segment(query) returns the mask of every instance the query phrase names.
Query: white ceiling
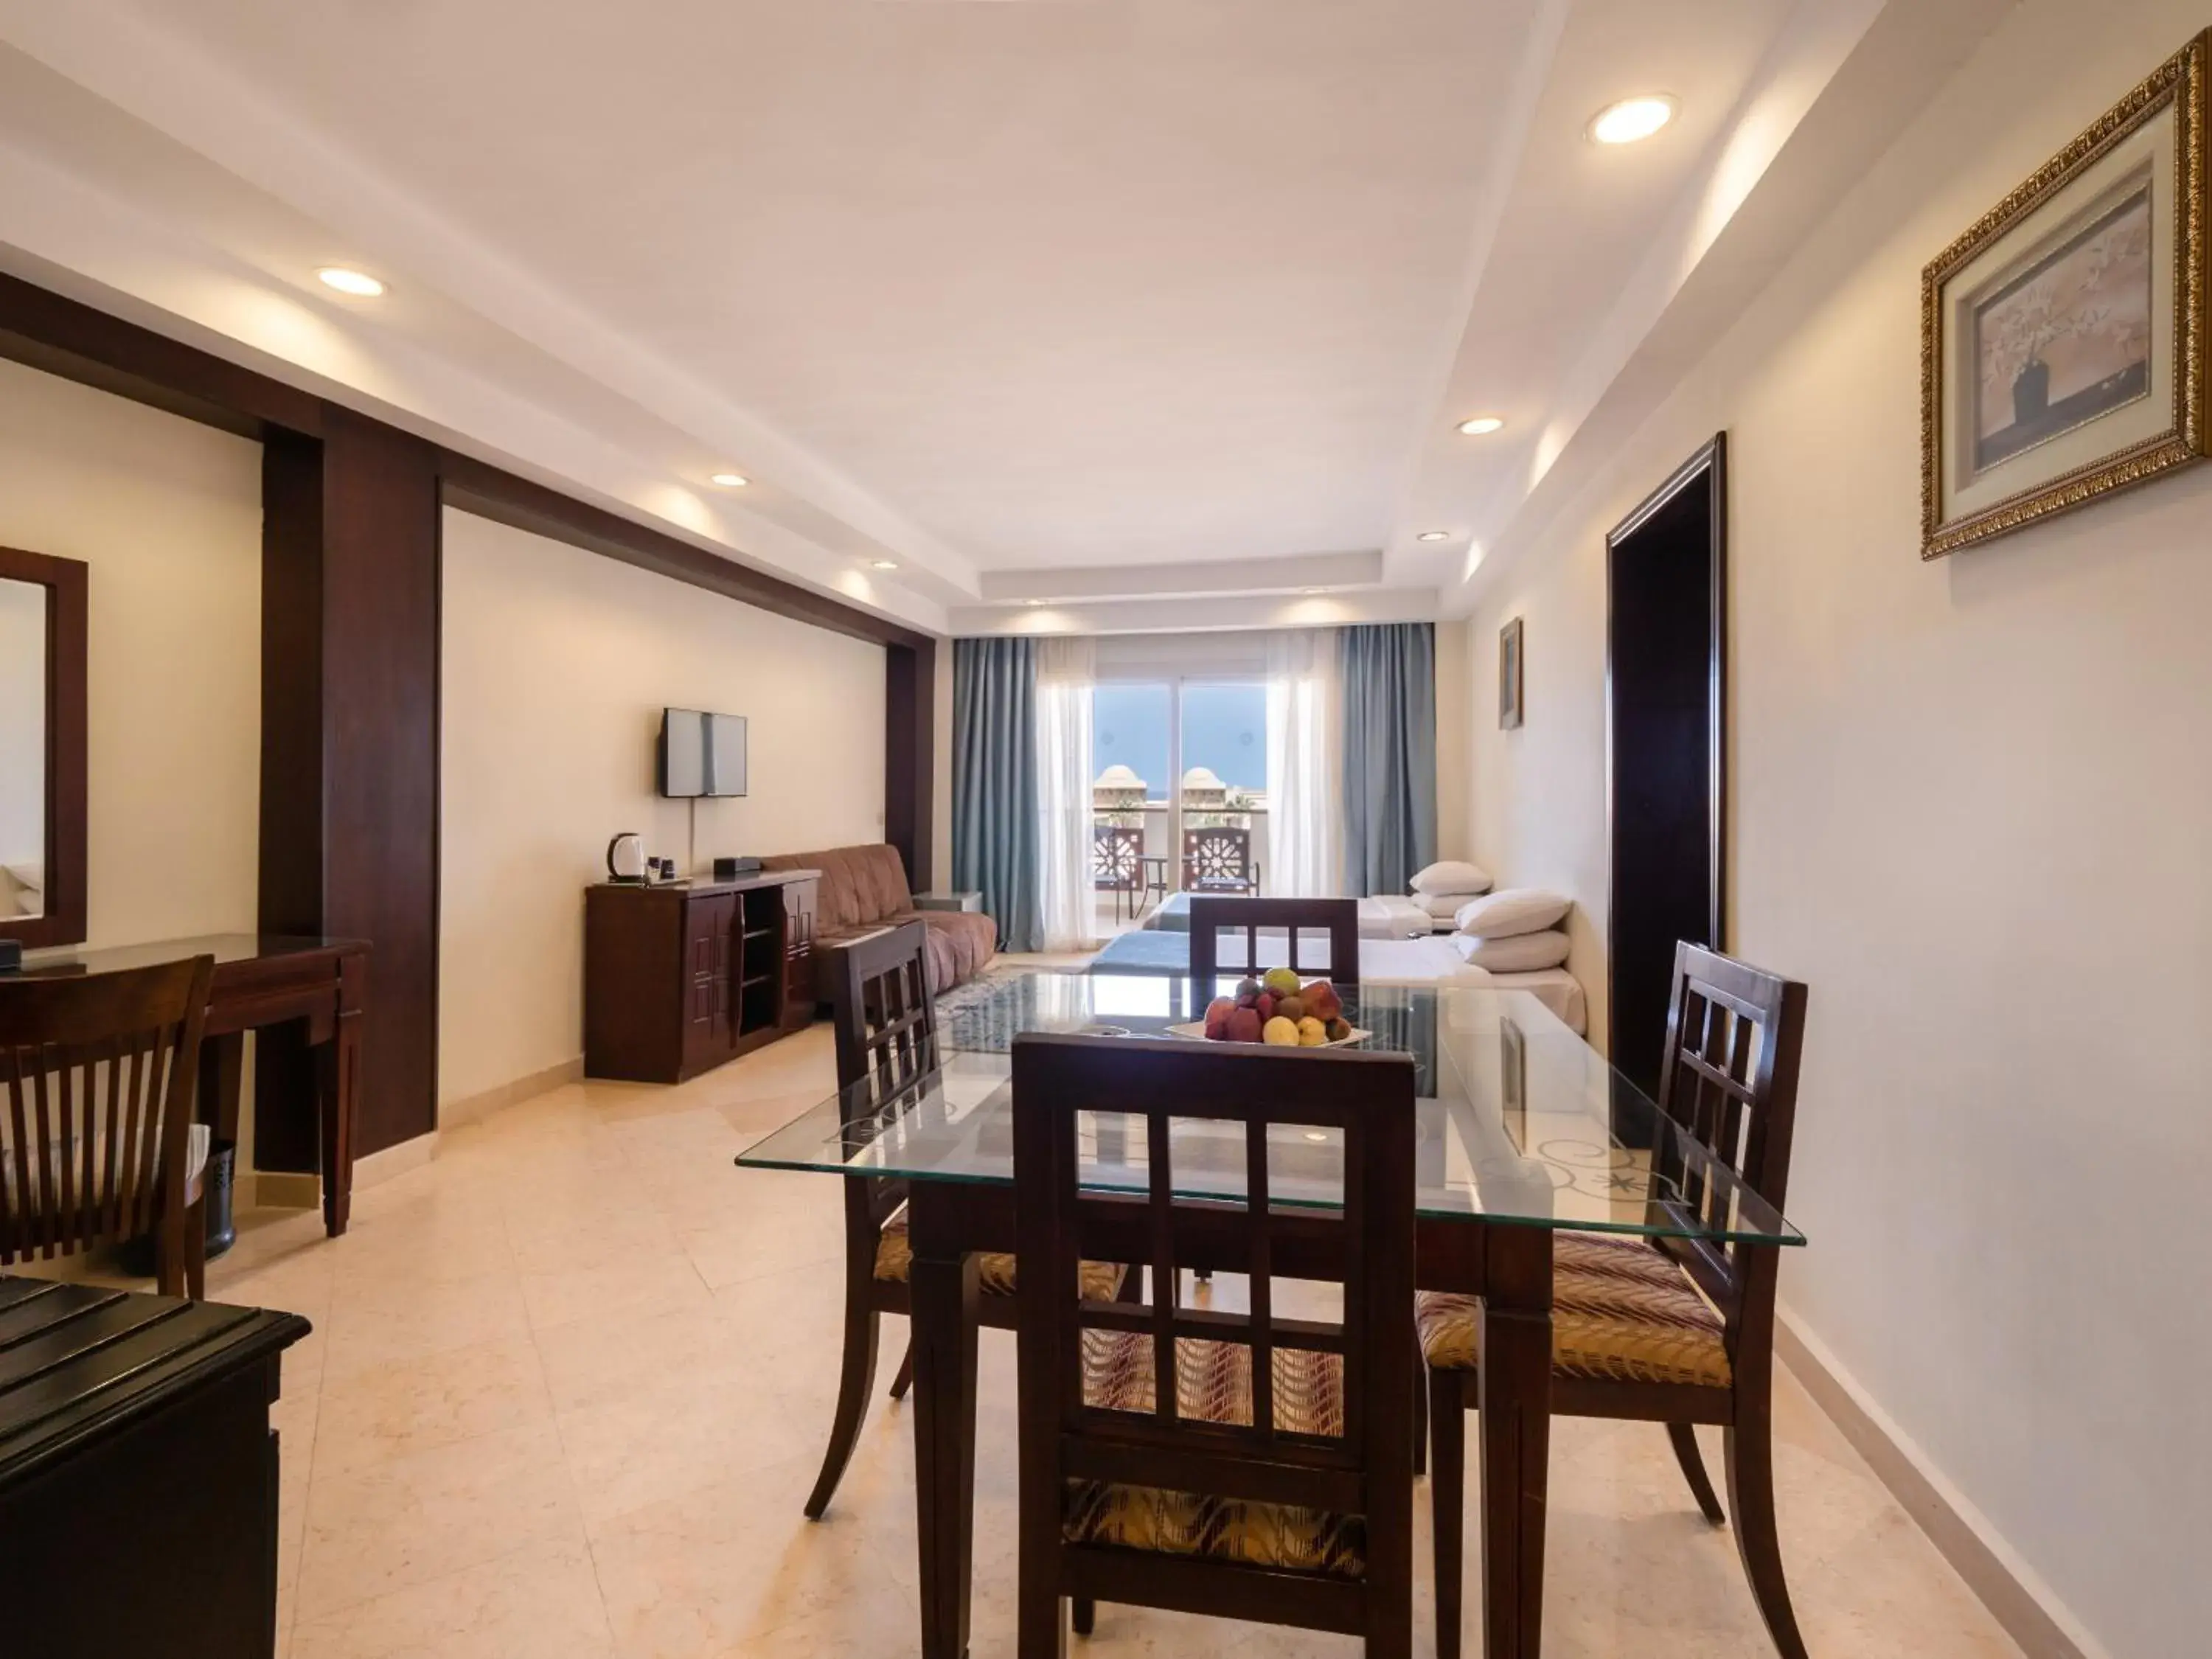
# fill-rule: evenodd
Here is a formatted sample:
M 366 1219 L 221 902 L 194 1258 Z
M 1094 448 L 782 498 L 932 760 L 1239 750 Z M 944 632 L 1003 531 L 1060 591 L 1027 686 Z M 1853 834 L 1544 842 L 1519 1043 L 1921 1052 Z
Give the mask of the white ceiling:
M 2002 0 L 673 0 L 618 8 L 588 0 L 0 1 L 0 262 L 443 435 L 743 558 L 936 627 L 1045 626 L 1020 600 L 1080 597 L 1086 626 L 1272 619 L 1314 585 L 1345 615 L 1447 614 L 1466 604 L 1477 549 L 1500 550 L 1692 281 L 1751 280 L 1759 250 L 1732 248 L 1726 229 L 1785 158 L 1796 193 L 1847 177 L 1884 143 L 1893 106 L 1924 94 Z M 1644 146 L 1599 148 L 1583 128 L 1605 102 L 1654 89 L 1679 98 L 1682 118 Z M 392 284 L 382 301 L 336 301 L 312 276 L 330 262 L 362 264 Z M 1790 139 L 1826 99 L 1820 156 L 1789 155 Z M 1478 443 L 1450 429 L 1474 411 L 1504 415 L 1507 429 Z M 757 480 L 740 493 L 704 482 L 731 465 Z

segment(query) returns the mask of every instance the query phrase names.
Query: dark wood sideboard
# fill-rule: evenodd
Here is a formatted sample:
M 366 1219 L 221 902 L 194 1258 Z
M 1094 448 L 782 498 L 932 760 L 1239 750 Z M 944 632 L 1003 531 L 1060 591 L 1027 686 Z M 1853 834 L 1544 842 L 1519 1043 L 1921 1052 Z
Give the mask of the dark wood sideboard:
M 276 1650 L 278 1558 L 278 1443 L 269 1423 L 284 1349 L 309 1333 L 308 1322 L 292 1315 L 0 1275 L 0 1652 L 30 1659 L 98 1659 L 155 1654 L 166 1659 L 267 1659 Z
M 727 881 L 700 881 L 656 886 L 607 883 L 586 890 L 585 995 L 586 1073 L 589 1077 L 661 1083 L 684 1081 L 809 1024 L 814 1013 L 813 954 L 820 872 L 781 870 Z

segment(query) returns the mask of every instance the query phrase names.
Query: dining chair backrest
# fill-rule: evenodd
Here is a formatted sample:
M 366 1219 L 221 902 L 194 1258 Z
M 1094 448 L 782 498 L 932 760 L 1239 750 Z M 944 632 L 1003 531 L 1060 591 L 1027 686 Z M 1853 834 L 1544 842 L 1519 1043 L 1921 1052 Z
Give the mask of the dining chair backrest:
M 927 983 L 927 925 L 915 921 L 842 945 L 832 985 L 834 1040 L 846 1132 L 857 1149 L 873 1139 L 873 1127 L 914 1105 L 925 1079 L 939 1066 L 935 1007 Z M 866 1208 L 871 1225 L 879 1225 L 904 1199 L 904 1182 L 878 1180 L 848 1182 L 848 1200 Z
M 1395 1053 L 1271 1051 L 1173 1042 L 1024 1033 L 1012 1046 L 1023 1504 L 1055 1502 L 1063 1480 L 1107 1481 L 1367 1516 L 1370 1558 L 1400 1549 L 1398 1507 L 1411 1508 L 1415 1072 L 1409 1056 Z M 1152 1385 L 1147 1410 L 1103 1409 L 1085 1401 L 1087 1335 L 1133 1332 L 1148 1341 Z M 1249 1393 L 1249 1422 L 1226 1423 L 1191 1416 L 1194 1355 L 1221 1356 L 1195 1340 L 1243 1348 L 1230 1371 Z M 1193 1244 L 1225 1268 L 1249 1274 L 1249 1312 L 1181 1306 L 1179 1264 Z M 1079 1300 L 1078 1264 L 1084 1257 L 1146 1262 L 1150 1301 L 1112 1304 Z M 1084 1187 L 1081 1153 L 1119 1114 L 1139 1191 Z M 1292 1319 L 1276 1311 L 1278 1278 L 1340 1284 L 1341 1319 Z M 1318 1367 L 1341 1368 L 1341 1422 L 1294 1422 L 1311 1404 L 1290 1394 Z M 1231 1127 L 1175 1146 L 1170 1123 L 1191 1120 Z M 1243 1191 L 1243 1204 L 1176 1197 L 1203 1176 L 1206 1192 Z M 1311 1182 L 1338 1180 L 1341 1208 L 1315 1207 Z M 1177 1152 L 1207 1167 L 1178 1171 Z
M 1259 936 L 1263 930 L 1280 930 L 1286 935 L 1285 964 L 1307 978 L 1327 977 L 1339 986 L 1357 986 L 1359 975 L 1358 901 L 1347 898 L 1249 898 L 1194 896 L 1189 908 L 1191 976 L 1201 1006 L 1212 997 L 1218 975 L 1261 972 Z M 1242 937 L 1242 951 L 1224 960 L 1221 951 L 1221 936 Z M 1326 938 L 1327 961 L 1317 958 L 1314 948 Z
M 0 979 L 0 1263 L 40 1254 L 48 1259 L 94 1244 L 152 1231 L 163 1217 L 183 1211 L 200 1048 L 213 973 L 213 957 L 204 956 L 142 969 L 76 977 L 35 975 Z
M 1658 1097 L 1660 1109 L 1686 1129 L 1703 1158 L 1662 1157 L 1655 1166 L 1674 1191 L 1660 1201 L 1686 1212 L 1691 1221 L 1713 1228 L 1726 1221 L 1729 1200 L 1712 1166 L 1723 1166 L 1778 1211 L 1785 1205 L 1808 1000 L 1808 987 L 1698 945 L 1677 943 Z M 1733 1322 L 1741 1315 L 1746 1293 L 1745 1250 L 1698 1238 L 1666 1240 L 1668 1249 Z M 1771 1263 L 1773 1253 L 1767 1249 L 1756 1258 Z

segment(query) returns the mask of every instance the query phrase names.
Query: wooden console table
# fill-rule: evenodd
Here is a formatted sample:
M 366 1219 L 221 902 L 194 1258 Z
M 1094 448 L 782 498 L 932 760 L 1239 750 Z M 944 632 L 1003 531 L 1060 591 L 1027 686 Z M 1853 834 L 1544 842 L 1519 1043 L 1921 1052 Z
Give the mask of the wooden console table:
M 605 883 L 586 890 L 585 965 L 585 1060 L 587 1077 L 672 1084 L 684 1081 L 809 1024 L 814 1011 L 813 954 L 820 872 L 781 869 L 730 880 L 698 880 L 657 885 Z
M 349 1214 L 356 1109 L 362 1060 L 361 1041 L 370 946 L 361 940 L 274 935 L 223 934 L 91 950 L 64 948 L 27 953 L 21 972 L 26 975 L 82 975 L 118 971 L 210 954 L 216 961 L 198 1089 L 198 1115 L 221 1141 L 237 1141 L 245 1032 L 301 1023 L 315 1059 L 315 1140 L 319 1148 L 322 1202 L 327 1234 L 334 1238 L 345 1231 Z M 274 1125 L 282 1114 L 299 1109 L 282 1090 L 257 1090 L 257 1127 Z M 308 1134 L 301 1124 L 290 1139 L 303 1145 Z
M 308 1322 L 294 1315 L 0 1275 L 0 1607 L 4 1607 L 4 1650 L 26 1659 L 107 1659 L 131 1653 L 185 1659 L 258 1659 L 275 1652 L 278 1540 L 278 1443 L 268 1424 L 284 1349 L 309 1333 Z

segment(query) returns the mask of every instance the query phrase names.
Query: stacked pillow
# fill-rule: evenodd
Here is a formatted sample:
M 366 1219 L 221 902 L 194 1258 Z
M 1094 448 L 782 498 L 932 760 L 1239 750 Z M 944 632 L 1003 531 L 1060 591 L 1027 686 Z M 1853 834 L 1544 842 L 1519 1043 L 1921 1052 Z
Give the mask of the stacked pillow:
M 1570 955 L 1570 943 L 1562 926 L 1572 902 L 1561 895 L 1535 889 L 1510 889 L 1468 900 L 1454 915 L 1456 932 L 1451 942 L 1468 964 L 1497 973 L 1534 972 L 1561 966 Z
M 1489 891 L 1492 884 L 1490 875 L 1478 866 L 1464 861 L 1441 861 L 1427 866 L 1411 879 L 1412 902 L 1431 918 L 1439 932 L 1451 925 L 1459 910 L 1471 900 Z

